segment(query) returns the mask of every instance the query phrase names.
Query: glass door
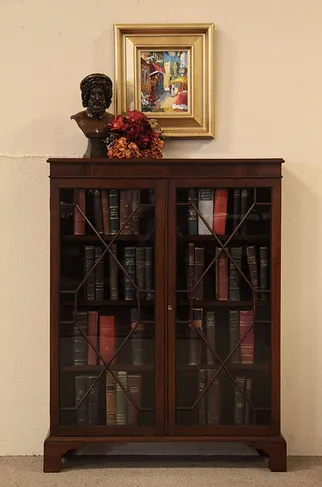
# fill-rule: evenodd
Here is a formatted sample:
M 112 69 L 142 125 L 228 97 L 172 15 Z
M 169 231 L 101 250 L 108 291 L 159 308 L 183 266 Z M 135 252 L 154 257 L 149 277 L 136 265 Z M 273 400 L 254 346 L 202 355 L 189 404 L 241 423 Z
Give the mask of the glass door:
M 116 180 L 108 187 L 93 180 L 93 187 L 65 187 L 59 189 L 60 221 L 60 265 L 59 288 L 59 361 L 58 380 L 59 384 L 58 419 L 61 431 L 85 434 L 108 434 L 127 435 L 162 434 L 164 410 L 164 288 L 164 266 L 157 266 L 156 262 L 164 262 L 164 248 L 161 244 L 164 218 L 164 199 L 162 183 L 151 185 L 143 181 L 124 181 Z
M 177 182 L 170 191 L 170 198 L 173 203 L 173 210 L 169 214 L 173 245 L 169 250 L 169 272 L 173 267 L 174 273 L 168 296 L 168 329 L 170 357 L 169 381 L 170 385 L 169 416 L 169 429 L 174 434 L 211 434 L 241 432 L 239 428 L 248 428 L 248 432 L 262 428 L 265 432 L 272 422 L 271 407 L 271 247 L 272 188 L 259 185 L 232 187 L 230 182 L 222 186 L 209 180 L 198 186 L 189 181 Z

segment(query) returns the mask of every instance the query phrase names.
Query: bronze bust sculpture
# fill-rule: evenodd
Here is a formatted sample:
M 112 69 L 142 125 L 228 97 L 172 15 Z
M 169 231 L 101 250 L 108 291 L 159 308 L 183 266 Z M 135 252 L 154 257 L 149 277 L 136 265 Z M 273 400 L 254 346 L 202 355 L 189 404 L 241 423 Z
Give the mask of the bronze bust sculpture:
M 108 76 L 99 73 L 95 73 L 87 76 L 81 81 L 80 85 L 82 100 L 82 104 L 87 109 L 69 117 L 75 120 L 84 134 L 88 139 L 88 147 L 83 157 L 106 157 L 106 147 L 104 140 L 107 136 L 109 132 L 107 125 L 114 119 L 114 116 L 106 111 L 111 104 L 113 91 L 112 90 L 112 81 Z

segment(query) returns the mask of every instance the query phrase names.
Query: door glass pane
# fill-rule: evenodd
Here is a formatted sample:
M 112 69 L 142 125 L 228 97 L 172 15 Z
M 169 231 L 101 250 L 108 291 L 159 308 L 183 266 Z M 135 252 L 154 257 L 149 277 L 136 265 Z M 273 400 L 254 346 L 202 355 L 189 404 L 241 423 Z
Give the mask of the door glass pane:
M 111 427 L 142 426 L 155 425 L 155 393 L 154 382 L 155 360 L 155 281 L 154 277 L 155 239 L 155 189 L 106 189 L 60 189 L 60 263 L 59 342 L 60 351 L 59 368 L 60 392 L 59 401 L 61 425 L 77 425 L 81 426 L 106 425 Z
M 177 232 L 176 279 L 176 424 L 181 425 L 243 425 L 247 424 L 266 425 L 271 422 L 270 401 L 270 341 L 271 331 L 270 298 L 271 188 L 200 188 L 178 188 L 176 194 L 176 228 Z

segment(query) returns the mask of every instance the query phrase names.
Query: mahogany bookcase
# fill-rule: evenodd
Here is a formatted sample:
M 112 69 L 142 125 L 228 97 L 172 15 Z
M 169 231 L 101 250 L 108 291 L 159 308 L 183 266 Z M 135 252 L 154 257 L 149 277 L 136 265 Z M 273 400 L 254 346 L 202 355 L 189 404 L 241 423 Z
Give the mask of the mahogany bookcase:
M 273 471 L 286 471 L 286 443 L 280 430 L 280 341 L 281 195 L 282 159 L 195 159 L 125 160 L 62 158 L 48 160 L 50 169 L 50 430 L 44 444 L 44 472 L 55 472 L 63 468 L 62 458 L 67 452 L 95 442 L 244 442 L 269 458 L 268 466 Z

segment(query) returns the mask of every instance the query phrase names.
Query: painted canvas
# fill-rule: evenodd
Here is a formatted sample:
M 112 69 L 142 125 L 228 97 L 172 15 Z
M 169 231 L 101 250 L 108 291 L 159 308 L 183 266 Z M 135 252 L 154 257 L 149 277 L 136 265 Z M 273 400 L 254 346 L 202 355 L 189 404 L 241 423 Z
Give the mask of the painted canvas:
M 141 51 L 141 108 L 142 112 L 161 112 L 174 113 L 179 112 L 183 113 L 188 111 L 188 51 L 159 51 L 155 52 L 147 51 Z

